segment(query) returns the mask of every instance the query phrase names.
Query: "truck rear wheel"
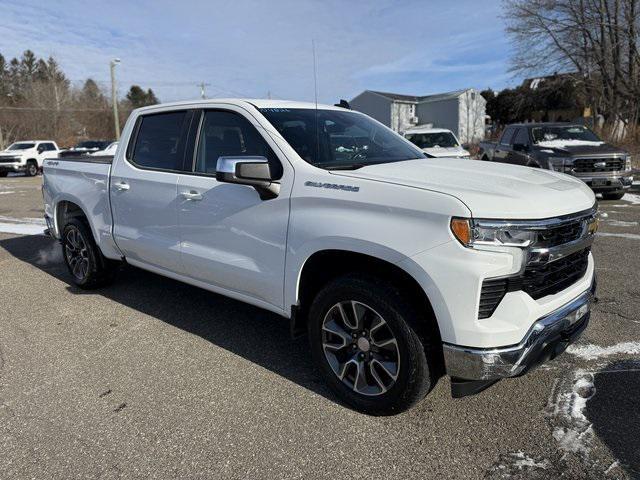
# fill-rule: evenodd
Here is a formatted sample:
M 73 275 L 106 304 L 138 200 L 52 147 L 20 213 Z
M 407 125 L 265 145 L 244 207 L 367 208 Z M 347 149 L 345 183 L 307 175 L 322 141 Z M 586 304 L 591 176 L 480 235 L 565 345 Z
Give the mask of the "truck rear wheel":
M 103 256 L 96 244 L 90 229 L 85 222 L 77 218 L 71 218 L 63 230 L 62 237 L 62 247 L 64 259 L 75 285 L 83 289 L 90 289 L 100 287 L 112 281 L 114 267 L 111 262 Z
M 36 161 L 34 160 L 29 160 L 27 161 L 26 170 L 26 175 L 32 177 L 37 175 L 38 171 L 38 166 Z
M 392 285 L 376 278 L 357 275 L 347 275 L 330 282 L 319 292 L 309 310 L 309 334 L 314 361 L 328 385 L 341 399 L 358 411 L 374 415 L 390 415 L 405 411 L 426 396 L 434 382 L 433 374 L 435 370 L 431 364 L 428 352 L 432 345 L 425 345 L 416 332 L 415 328 L 419 319 L 415 310 Z
M 619 200 L 623 198 L 625 194 L 624 190 L 623 192 L 606 193 L 602 193 L 602 196 L 604 200 Z

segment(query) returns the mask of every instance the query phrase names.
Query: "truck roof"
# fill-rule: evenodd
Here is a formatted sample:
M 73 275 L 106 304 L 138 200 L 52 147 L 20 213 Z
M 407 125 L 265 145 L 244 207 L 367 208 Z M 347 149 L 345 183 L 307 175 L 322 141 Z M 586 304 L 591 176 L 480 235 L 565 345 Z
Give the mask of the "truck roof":
M 253 106 L 259 109 L 266 108 L 306 109 L 316 109 L 316 104 L 312 102 L 306 102 L 286 100 L 270 99 L 251 99 L 229 98 L 216 98 L 212 99 L 172 102 L 159 104 L 141 108 L 136 110 L 138 112 L 146 112 L 168 108 L 184 106 L 187 107 L 201 106 L 205 108 L 209 105 L 229 104 L 239 106 Z M 317 104 L 317 109 L 349 111 L 348 110 L 338 106 L 323 104 Z

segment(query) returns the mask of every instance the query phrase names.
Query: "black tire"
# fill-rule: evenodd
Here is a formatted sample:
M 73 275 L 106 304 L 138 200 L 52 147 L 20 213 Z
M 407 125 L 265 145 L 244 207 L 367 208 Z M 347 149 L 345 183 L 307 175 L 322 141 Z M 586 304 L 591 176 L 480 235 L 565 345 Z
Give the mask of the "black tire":
M 604 200 L 620 200 L 624 197 L 625 193 L 624 191 L 622 192 L 606 193 L 602 193 L 602 196 Z
M 25 172 L 26 176 L 32 177 L 37 175 L 38 173 L 38 166 L 36 161 L 34 160 L 28 160 L 26 166 L 26 170 Z
M 114 267 L 113 262 L 105 258 L 96 244 L 89 226 L 82 219 L 72 218 L 64 227 L 62 235 L 62 251 L 64 259 L 74 284 L 83 289 L 93 289 L 107 284 L 113 279 Z M 79 266 L 80 262 L 84 265 Z
M 434 350 L 435 344 L 429 339 L 420 339 L 417 332 L 420 319 L 416 311 L 399 290 L 383 280 L 363 275 L 351 274 L 336 279 L 330 282 L 318 293 L 309 311 L 309 335 L 313 359 L 323 378 L 339 398 L 356 410 L 370 415 L 393 415 L 407 410 L 425 397 L 437 380 Z M 389 328 L 387 332 L 396 340 L 394 347 L 398 355 L 398 367 L 394 370 L 396 377 L 385 391 L 378 379 L 383 376 L 379 366 L 365 360 L 354 360 L 356 356 L 371 355 L 372 362 L 376 361 L 374 355 L 380 355 L 374 336 L 374 327 L 368 333 L 365 326 L 364 335 L 369 335 L 371 350 L 363 354 L 351 331 L 351 344 L 340 348 L 343 354 L 351 357 L 340 370 L 346 380 L 342 380 L 334 370 L 324 352 L 328 334 L 322 324 L 336 326 L 333 322 L 325 323 L 340 302 L 361 304 L 380 316 Z M 367 394 L 355 391 L 361 369 L 356 365 L 364 365 L 362 378 L 368 377 L 372 384 L 377 381 L 381 392 Z M 346 375 L 347 368 L 356 370 Z M 348 376 L 357 376 L 354 380 L 349 380 Z M 375 377 L 372 373 L 374 369 L 378 372 Z M 361 324 L 365 322 L 363 313 Z
M 0 172 L 0 177 L 7 177 L 8 173 L 9 172 L 4 171 L 6 172 Z
M 487 155 L 483 155 L 481 159 L 483 161 L 489 161 L 489 159 Z

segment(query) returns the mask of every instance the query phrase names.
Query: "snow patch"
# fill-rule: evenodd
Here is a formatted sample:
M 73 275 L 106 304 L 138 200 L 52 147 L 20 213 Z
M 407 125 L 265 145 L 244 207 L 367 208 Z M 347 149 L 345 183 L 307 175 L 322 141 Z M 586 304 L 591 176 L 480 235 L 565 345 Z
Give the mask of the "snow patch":
M 634 205 L 640 205 L 640 194 L 626 193 L 623 198 L 623 200 L 628 202 Z
M 636 221 L 626 221 L 612 220 L 608 220 L 607 223 L 612 226 L 623 227 L 627 227 L 638 226 L 638 222 Z
M 594 435 L 593 429 L 585 414 L 587 403 L 596 393 L 593 374 L 581 370 L 575 372 L 570 391 L 563 393 L 558 393 L 554 401 L 552 396 L 549 407 L 550 415 L 555 425 L 553 436 L 560 448 L 566 452 L 588 455 Z
M 613 237 L 617 237 L 631 239 L 636 240 L 640 240 L 640 234 L 621 233 L 601 232 L 597 232 L 596 236 Z
M 9 223 L 0 222 L 0 233 L 5 233 L 25 235 L 34 235 L 43 234 L 44 230 L 43 226 L 33 224 L 29 224 Z
M 2 191 L 1 190 L 0 195 L 4 195 L 11 194 L 15 193 L 15 191 Z
M 608 218 L 608 213 L 604 212 L 599 212 L 599 216 L 602 218 Z
M 521 470 L 526 467 L 529 468 L 537 468 L 546 469 L 550 466 L 550 462 L 545 459 L 539 462 L 537 462 L 532 458 L 526 455 L 521 451 L 519 451 L 510 455 L 515 459 L 514 466 Z
M 636 355 L 640 354 L 640 342 L 625 342 L 607 347 L 603 347 L 591 344 L 583 345 L 572 345 L 568 347 L 566 351 L 571 354 L 579 357 L 585 360 L 595 360 L 602 357 L 606 357 L 621 354 Z
M 36 218 L 30 217 L 20 218 L 5 216 L 0 215 L 0 221 L 27 224 L 46 225 L 44 218 Z

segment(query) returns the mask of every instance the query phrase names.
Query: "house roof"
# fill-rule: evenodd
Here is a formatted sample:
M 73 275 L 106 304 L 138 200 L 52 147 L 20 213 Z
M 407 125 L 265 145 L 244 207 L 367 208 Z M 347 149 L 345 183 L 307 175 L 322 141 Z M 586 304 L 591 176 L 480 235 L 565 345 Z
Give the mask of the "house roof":
M 436 101 L 449 99 L 458 97 L 469 89 L 462 89 L 455 91 L 437 94 L 418 96 L 401 94 L 369 90 L 366 91 L 380 95 L 392 100 L 418 103 Z

